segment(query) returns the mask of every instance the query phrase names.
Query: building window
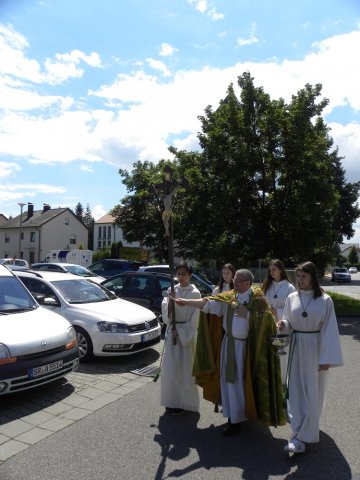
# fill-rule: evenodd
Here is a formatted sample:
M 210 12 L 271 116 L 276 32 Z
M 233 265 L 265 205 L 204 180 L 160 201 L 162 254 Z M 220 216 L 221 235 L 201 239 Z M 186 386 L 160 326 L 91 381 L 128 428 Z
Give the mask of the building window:
M 108 226 L 108 235 L 107 236 L 108 240 L 111 240 L 111 226 Z
M 70 241 L 69 243 L 73 245 L 74 244 L 76 244 L 76 235 L 74 234 L 70 234 Z
M 36 232 L 30 232 L 30 242 L 35 242 L 35 236 Z
M 102 247 L 101 240 L 98 240 L 98 249 L 101 249 Z
M 6 232 L 5 233 L 5 243 L 10 243 L 10 238 Z
M 104 227 L 103 230 L 103 239 L 107 238 L 106 237 L 106 227 Z
M 65 225 L 69 225 L 69 218 L 65 218 Z
M 102 228 L 100 225 L 98 228 L 98 239 L 101 239 Z

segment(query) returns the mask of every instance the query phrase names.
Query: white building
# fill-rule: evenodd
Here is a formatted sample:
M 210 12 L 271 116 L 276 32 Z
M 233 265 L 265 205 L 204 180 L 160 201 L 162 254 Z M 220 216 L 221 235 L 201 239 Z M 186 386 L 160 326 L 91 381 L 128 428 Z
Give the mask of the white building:
M 144 260 L 144 261 L 148 260 L 149 251 L 143 248 L 139 242 L 128 243 L 125 239 L 121 228 L 115 225 L 114 217 L 110 214 L 106 214 L 94 223 L 94 251 L 106 248 L 110 248 L 113 243 L 121 242 L 122 246 L 121 251 L 121 258 Z
M 42 261 L 49 252 L 54 249 L 78 249 L 81 243 L 84 249 L 88 249 L 88 229 L 76 216 L 69 208 L 57 208 L 53 209 L 45 203 L 42 210 L 34 210 L 33 204 L 28 203 L 26 211 L 12 219 L 0 222 L 0 258 L 11 258 L 15 256 L 27 260 L 30 264 Z

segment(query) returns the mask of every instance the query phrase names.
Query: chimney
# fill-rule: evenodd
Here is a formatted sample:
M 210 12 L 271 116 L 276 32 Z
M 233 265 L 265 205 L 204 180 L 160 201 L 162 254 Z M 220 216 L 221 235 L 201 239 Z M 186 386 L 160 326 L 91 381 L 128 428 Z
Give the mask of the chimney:
M 43 212 L 41 213 L 44 213 L 50 210 L 51 208 L 52 207 L 48 204 L 44 203 L 43 206 Z
M 33 216 L 34 211 L 34 207 L 33 203 L 28 202 L 27 216 L 27 220 Z

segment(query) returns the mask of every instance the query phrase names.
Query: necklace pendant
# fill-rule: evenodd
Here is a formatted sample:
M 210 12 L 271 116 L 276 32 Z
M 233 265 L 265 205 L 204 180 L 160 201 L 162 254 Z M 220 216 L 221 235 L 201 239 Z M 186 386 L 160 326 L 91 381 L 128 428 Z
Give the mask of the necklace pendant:
M 277 293 L 276 295 L 275 293 L 274 298 L 277 299 L 278 297 Z
M 302 313 L 302 317 L 306 318 L 308 315 L 306 311 L 303 311 Z

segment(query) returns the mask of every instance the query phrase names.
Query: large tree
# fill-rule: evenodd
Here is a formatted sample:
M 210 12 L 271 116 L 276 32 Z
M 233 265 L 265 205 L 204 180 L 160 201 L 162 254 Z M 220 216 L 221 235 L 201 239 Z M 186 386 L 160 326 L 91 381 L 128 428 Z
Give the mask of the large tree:
M 260 258 L 280 257 L 289 265 L 308 259 L 314 260 L 321 269 L 333 257 L 335 245 L 345 237 L 350 238 L 354 232 L 352 225 L 360 213 L 357 203 L 360 183 L 347 183 L 338 153 L 321 114 L 328 103 L 327 99 L 320 99 L 321 85 L 307 85 L 295 95 L 287 105 L 283 99 L 271 100 L 262 88 L 255 87 L 250 73 L 245 73 L 237 79 L 241 94 L 238 98 L 232 85 L 228 87 L 227 95 L 215 111 L 209 105 L 201 118 L 202 130 L 199 134 L 201 153 L 181 151 L 169 148 L 176 158 L 172 165 L 177 175 L 185 175 L 190 183 L 190 190 L 178 192 L 174 199 L 176 249 L 179 254 L 205 261 L 212 259 L 220 264 L 230 260 L 236 265 L 253 265 Z M 150 182 L 156 183 L 164 165 L 163 161 L 156 165 L 147 162 L 134 164 L 132 175 L 124 170 L 119 171 L 130 193 L 115 210 L 116 217 L 128 240 L 141 240 L 147 245 L 164 245 L 161 217 L 162 206 L 149 187 Z

